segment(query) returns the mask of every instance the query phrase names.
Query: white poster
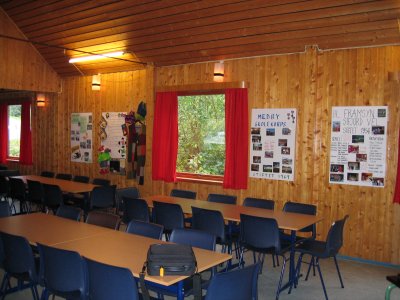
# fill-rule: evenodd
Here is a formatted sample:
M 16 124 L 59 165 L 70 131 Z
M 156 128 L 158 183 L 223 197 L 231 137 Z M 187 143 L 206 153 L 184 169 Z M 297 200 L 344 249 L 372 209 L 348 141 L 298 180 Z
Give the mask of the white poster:
M 110 154 L 112 159 L 125 159 L 126 155 L 126 129 L 125 120 L 126 112 L 103 112 L 101 121 L 100 126 L 100 131 L 105 133 L 101 135 L 101 146 L 104 146 L 104 149 L 110 149 Z
M 250 150 L 250 177 L 279 180 L 293 181 L 295 168 L 295 143 L 296 129 L 297 113 L 296 109 L 291 108 L 289 109 L 253 109 L 252 112 Z
M 92 163 L 92 113 L 71 113 L 71 129 L 70 133 L 71 135 L 70 139 L 71 143 L 71 161 L 76 162 Z
M 349 107 L 332 107 L 331 149 L 330 150 L 330 173 L 329 182 L 334 183 L 365 186 L 383 187 L 385 182 L 387 126 L 388 118 L 388 106 L 365 106 L 361 107 L 353 106 Z

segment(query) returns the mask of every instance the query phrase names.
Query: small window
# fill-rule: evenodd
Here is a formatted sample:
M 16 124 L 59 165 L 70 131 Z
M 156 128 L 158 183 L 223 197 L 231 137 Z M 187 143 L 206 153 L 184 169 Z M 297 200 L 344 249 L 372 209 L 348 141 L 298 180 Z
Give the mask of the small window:
M 177 169 L 178 177 L 189 177 L 194 174 L 207 176 L 223 176 L 224 172 L 225 158 L 225 94 L 216 94 L 210 95 L 205 95 L 178 96 L 178 119 L 179 141 L 178 146 Z
M 8 108 L 8 150 L 7 155 L 11 158 L 19 158 L 20 154 L 20 146 L 21 124 L 21 105 L 9 105 Z

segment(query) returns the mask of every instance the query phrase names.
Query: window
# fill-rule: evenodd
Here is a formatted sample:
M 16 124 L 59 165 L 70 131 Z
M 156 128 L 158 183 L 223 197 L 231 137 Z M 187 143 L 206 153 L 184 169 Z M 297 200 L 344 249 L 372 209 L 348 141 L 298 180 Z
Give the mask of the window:
M 8 139 L 7 156 L 11 158 L 20 158 L 20 146 L 21 124 L 21 105 L 8 105 Z
M 178 129 L 179 133 L 178 152 L 176 170 L 179 177 L 190 177 L 189 174 L 223 176 L 225 164 L 225 94 L 213 94 L 211 95 L 200 95 L 178 96 Z

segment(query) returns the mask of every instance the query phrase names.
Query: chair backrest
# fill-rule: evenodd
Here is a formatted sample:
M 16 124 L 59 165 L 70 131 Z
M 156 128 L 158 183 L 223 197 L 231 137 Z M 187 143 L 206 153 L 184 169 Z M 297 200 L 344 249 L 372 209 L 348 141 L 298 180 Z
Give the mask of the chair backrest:
M 28 197 L 29 201 L 39 204 L 43 204 L 44 200 L 44 189 L 42 183 L 38 181 L 27 180 L 28 190 Z
M 147 203 L 144 199 L 125 197 L 124 195 L 123 200 L 124 206 L 124 210 L 123 219 L 124 223 L 128 223 L 132 220 L 137 220 L 145 222 L 149 222 L 150 221 L 150 217 L 149 208 Z
M 317 211 L 316 207 L 315 205 L 302 203 L 287 201 L 289 202 L 286 202 L 283 208 L 283 212 L 288 212 L 304 214 L 311 215 L 316 215 Z M 298 231 L 301 232 L 308 232 L 312 233 L 312 237 L 315 238 L 316 236 L 316 224 L 315 224 L 308 226 Z
M 63 195 L 61 190 L 59 186 L 55 185 L 47 184 L 43 184 L 44 192 L 44 204 L 49 207 L 52 208 L 57 207 L 63 203 Z
M 207 201 L 212 202 L 222 203 L 227 204 L 231 204 L 235 205 L 237 201 L 237 197 L 232 195 L 216 194 L 211 193 L 211 194 L 208 195 Z
M 213 235 L 221 241 L 225 241 L 225 224 L 224 219 L 221 212 L 214 210 L 205 209 L 192 206 L 192 228 L 195 229 L 207 232 Z
M 0 197 L 7 195 L 9 192 L 9 182 L 6 178 L 6 177 L 0 175 Z
M 78 182 L 85 183 L 89 183 L 89 178 L 90 177 L 86 176 L 77 175 L 73 177 L 73 181 Z
M 115 186 L 99 186 L 94 188 L 90 194 L 90 206 L 92 207 L 101 208 L 105 208 L 114 207 L 115 203 Z
M 168 230 L 170 231 L 176 228 L 184 228 L 184 217 L 182 209 L 179 204 L 175 204 L 153 201 L 153 221 L 156 223 L 164 226 L 164 230 Z
M 72 176 L 71 174 L 63 173 L 58 173 L 56 176 L 57 179 L 70 180 L 72 180 Z
M 0 204 L 0 218 L 4 217 L 8 217 L 11 216 L 11 209 L 9 204 L 8 201 L 1 201 Z
M 265 209 L 274 210 L 275 203 L 274 200 L 257 198 L 249 197 L 247 197 L 244 199 L 243 206 L 250 207 L 262 208 Z
M 164 228 L 162 225 L 151 223 L 135 220 L 131 220 L 128 224 L 126 231 L 128 233 L 139 235 L 155 239 L 157 239 L 161 240 Z
M 174 229 L 171 234 L 170 241 L 175 243 L 187 245 L 208 250 L 215 251 L 216 243 L 216 237 L 209 233 L 204 231 L 192 229 L 186 229 L 183 228 L 179 229 Z
M 41 176 L 45 177 L 52 178 L 56 175 L 55 174 L 54 172 L 46 171 L 42 171 L 40 175 Z
M 65 205 L 60 205 L 62 206 L 59 206 L 56 212 L 56 216 L 72 220 L 79 221 L 81 217 L 81 212 L 83 211 L 79 208 Z
M 3 165 L 0 165 L 0 170 L 8 170 L 8 167 Z
M 140 198 L 140 193 L 137 187 L 128 187 L 126 188 L 120 188 L 116 190 L 116 204 L 119 211 L 124 209 L 123 197 L 136 198 Z
M 132 273 L 129 269 L 108 265 L 88 259 L 86 259 L 88 269 L 89 287 L 89 293 L 90 299 L 99 300 L 107 300 L 111 299 L 126 300 L 139 300 L 137 285 Z
M 14 178 L 10 177 L 9 180 L 9 185 L 10 189 L 9 192 L 10 192 L 9 196 L 14 199 L 17 199 L 22 201 L 26 199 L 26 188 L 25 184 L 23 180 L 19 178 Z
M 197 193 L 193 191 L 187 190 L 176 189 L 172 189 L 170 193 L 170 196 L 175 197 L 190 199 L 196 199 L 197 195 Z
M 330 256 L 336 255 L 339 251 L 343 244 L 343 236 L 344 226 L 349 216 L 347 214 L 343 219 L 339 220 L 336 221 L 332 224 L 327 236 L 326 245 L 326 250 Z
M 109 186 L 110 184 L 110 180 L 101 178 L 95 178 L 92 180 L 92 184 L 104 186 Z
M 212 278 L 205 297 L 205 300 L 234 300 L 253 299 L 257 299 L 257 287 L 258 275 L 260 267 L 259 263 L 247 266 L 241 269 L 237 269 L 227 272 L 222 272 L 218 273 Z
M 72 296 L 74 293 L 79 292 L 79 299 L 87 299 L 88 288 L 86 263 L 78 252 L 60 249 L 43 245 L 39 243 L 38 247 L 40 255 L 41 275 L 43 279 L 45 287 L 52 293 L 62 296 L 68 299 L 68 296 Z M 74 299 L 78 299 L 75 294 Z
M 118 215 L 97 211 L 92 211 L 90 212 L 89 212 L 87 217 L 86 219 L 86 223 L 100 226 L 116 230 L 120 229 L 119 228 L 120 222 L 120 218 Z
M 27 239 L 21 236 L 14 235 L 1 232 L 1 238 L 3 242 L 4 252 L 4 267 L 5 271 L 14 274 L 20 274 L 27 273 L 32 281 L 38 282 L 38 275 L 33 253 L 31 246 L 27 240 Z
M 281 248 L 279 228 L 276 220 L 271 218 L 266 218 L 241 214 L 240 215 L 240 243 L 247 247 L 265 249 L 274 248 L 276 252 L 279 252 Z

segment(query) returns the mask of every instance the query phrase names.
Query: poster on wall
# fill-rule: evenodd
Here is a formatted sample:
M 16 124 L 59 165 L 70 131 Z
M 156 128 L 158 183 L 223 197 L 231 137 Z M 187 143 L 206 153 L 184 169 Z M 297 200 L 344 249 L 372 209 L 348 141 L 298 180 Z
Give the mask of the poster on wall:
M 295 168 L 295 143 L 297 114 L 297 110 L 292 107 L 287 109 L 253 109 L 252 112 L 250 142 L 250 177 L 277 180 L 293 181 Z
M 336 184 L 343 184 L 378 187 L 383 187 L 385 183 L 386 159 L 386 150 L 388 111 L 388 106 L 352 106 L 348 107 L 332 107 L 332 120 L 331 137 L 330 160 L 330 171 L 329 182 Z
M 71 161 L 74 162 L 92 163 L 92 113 L 71 113 L 71 129 L 70 133 L 71 149 Z

